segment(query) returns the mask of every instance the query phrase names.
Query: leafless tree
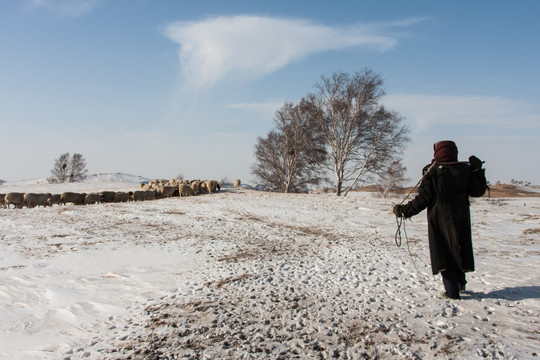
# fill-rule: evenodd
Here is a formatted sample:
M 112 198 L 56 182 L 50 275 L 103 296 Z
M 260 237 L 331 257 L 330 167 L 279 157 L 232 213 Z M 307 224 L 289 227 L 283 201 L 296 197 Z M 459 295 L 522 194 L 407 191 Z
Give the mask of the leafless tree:
M 325 178 L 324 169 L 322 165 L 326 158 L 325 143 L 317 126 L 307 109 L 305 100 L 296 105 L 288 102 L 277 111 L 274 119 L 276 127 L 264 138 L 259 137 L 255 146 L 256 163 L 252 168 L 252 173 L 260 180 L 261 184 L 271 191 L 284 192 L 307 192 L 311 186 L 319 185 Z
M 87 174 L 86 161 L 82 154 L 76 153 L 72 155 L 71 161 L 69 181 L 70 182 L 74 182 L 80 179 L 86 175 Z
M 329 170 L 335 174 L 336 179 L 337 195 L 341 195 L 345 184 L 350 183 L 344 193 L 344 197 L 361 177 L 376 174 L 386 167 L 393 157 L 395 153 L 403 149 L 408 139 L 406 126 L 402 125 L 402 117 L 395 112 L 386 110 L 380 103 L 384 93 L 383 88 L 383 81 L 380 76 L 367 69 L 352 75 L 340 72 L 329 77 L 321 76 L 321 82 L 316 84 L 317 92 L 308 96 L 307 100 L 310 105 L 310 113 L 317 122 L 324 138 L 329 148 L 329 159 L 326 164 Z
M 390 162 L 389 166 L 384 169 L 379 175 L 379 180 L 378 184 L 380 188 L 382 194 L 385 199 L 389 191 L 396 188 L 400 186 L 404 183 L 409 180 L 405 175 L 406 167 L 403 166 L 401 158 L 397 158 Z
M 73 182 L 78 180 L 87 173 L 86 165 L 86 161 L 81 154 L 76 153 L 72 156 L 68 153 L 64 153 L 58 157 L 55 161 L 54 167 L 51 171 L 51 177 L 48 178 L 49 182 L 60 183 L 67 182 L 65 181 Z
M 70 162 L 70 153 L 64 153 L 58 157 L 55 161 L 54 167 L 51 171 L 51 176 L 48 180 L 55 183 L 57 182 L 62 183 L 67 181 Z

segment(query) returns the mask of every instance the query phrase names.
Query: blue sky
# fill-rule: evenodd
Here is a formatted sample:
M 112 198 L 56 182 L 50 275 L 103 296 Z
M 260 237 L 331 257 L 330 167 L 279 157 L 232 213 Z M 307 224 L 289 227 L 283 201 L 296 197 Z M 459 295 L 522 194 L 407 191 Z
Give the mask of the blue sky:
M 181 174 L 187 178 L 239 178 L 248 183 L 252 182 L 251 170 L 255 141 L 273 128 L 273 113 L 286 101 L 297 101 L 313 90 L 320 77 L 338 71 L 353 73 L 366 67 L 381 75 L 385 82 L 385 105 L 405 117 L 412 141 L 402 156 L 413 184 L 418 179 L 422 167 L 432 159 L 432 143 L 449 138 L 457 142 L 461 161 L 474 154 L 485 161 L 489 181 L 527 180 L 540 185 L 540 171 L 537 158 L 540 148 L 540 71 L 537 64 L 540 57 L 540 1 L 326 1 L 312 0 L 278 1 L 22 0 L 0 2 L 0 126 L 3 150 L 0 159 L 0 178 L 8 181 L 49 177 L 55 159 L 64 152 L 84 154 L 90 173 L 122 172 L 154 178 L 172 178 Z

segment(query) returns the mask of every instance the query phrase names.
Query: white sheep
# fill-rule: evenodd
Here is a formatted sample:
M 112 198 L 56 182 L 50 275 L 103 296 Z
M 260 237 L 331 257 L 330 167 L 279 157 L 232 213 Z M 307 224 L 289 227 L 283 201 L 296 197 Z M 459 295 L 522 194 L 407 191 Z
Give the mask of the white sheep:
M 195 180 L 191 182 L 190 186 L 195 194 L 199 194 L 200 192 L 200 181 Z
M 239 179 L 235 179 L 234 182 L 234 188 L 237 189 L 239 188 L 241 184 L 241 180 Z
M 187 196 L 191 196 L 195 195 L 195 193 L 191 186 L 190 186 L 186 184 L 182 184 L 178 186 L 179 195 L 180 197 Z

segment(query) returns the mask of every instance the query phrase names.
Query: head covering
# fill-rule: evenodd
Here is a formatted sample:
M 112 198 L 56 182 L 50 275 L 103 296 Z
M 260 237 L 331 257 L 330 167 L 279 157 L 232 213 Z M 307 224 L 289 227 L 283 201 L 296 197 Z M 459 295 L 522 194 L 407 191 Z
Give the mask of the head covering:
M 452 141 L 447 140 L 445 141 L 439 141 L 434 144 L 434 157 L 433 161 L 438 162 L 453 162 L 457 161 L 458 157 L 458 150 L 456 144 Z

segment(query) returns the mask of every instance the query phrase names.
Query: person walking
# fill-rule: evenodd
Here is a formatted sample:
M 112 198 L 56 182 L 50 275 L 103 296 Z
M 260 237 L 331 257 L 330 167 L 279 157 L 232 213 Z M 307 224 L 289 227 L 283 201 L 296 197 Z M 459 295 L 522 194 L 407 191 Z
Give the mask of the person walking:
M 419 186 L 417 196 L 406 204 L 395 205 L 393 209 L 394 214 L 398 217 L 410 218 L 427 208 L 429 249 L 433 275 L 441 273 L 445 291 L 444 296 L 453 299 L 461 299 L 460 291 L 464 291 L 467 282 L 465 273 L 475 271 L 471 231 L 470 208 L 469 197 L 479 197 L 484 195 L 487 187 L 485 171 L 482 167 L 483 162 L 475 156 L 469 157 L 469 162 L 458 162 L 458 150 L 456 144 L 452 141 L 447 140 L 434 143 L 434 157 L 431 163 L 423 169 L 423 176 Z

